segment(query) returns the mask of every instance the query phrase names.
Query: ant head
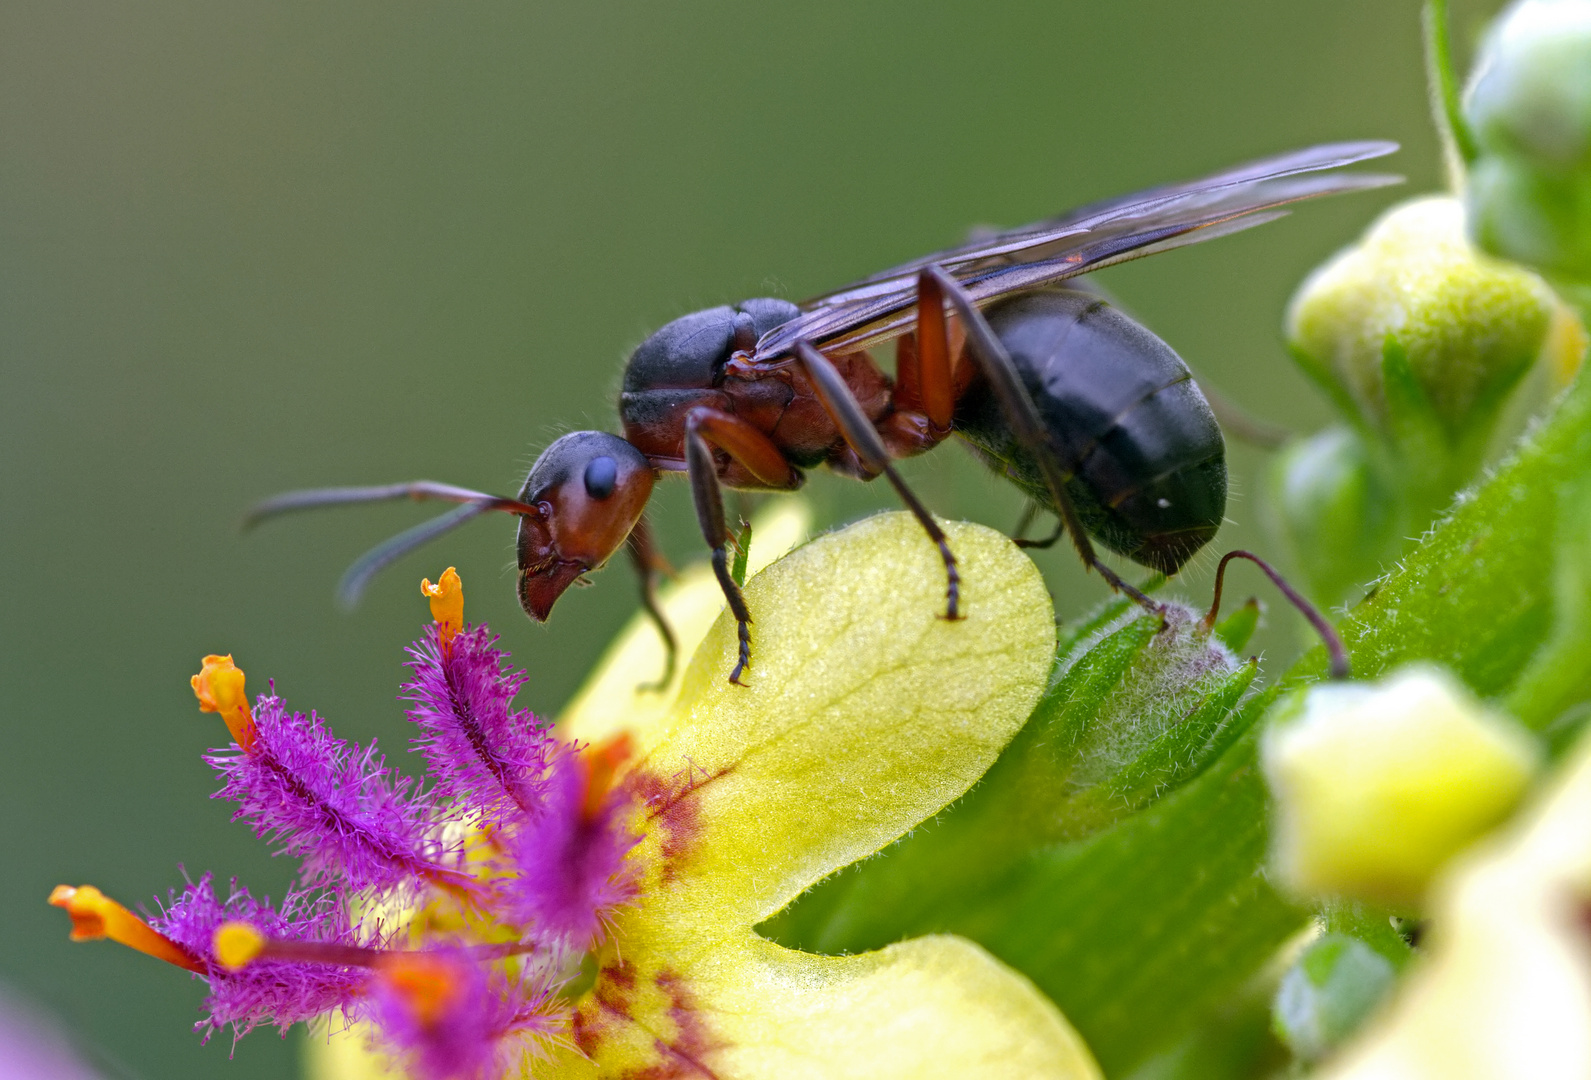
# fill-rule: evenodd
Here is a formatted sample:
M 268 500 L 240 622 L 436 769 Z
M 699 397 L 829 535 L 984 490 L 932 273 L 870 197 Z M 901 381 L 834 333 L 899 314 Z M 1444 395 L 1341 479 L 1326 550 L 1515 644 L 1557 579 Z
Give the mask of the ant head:
M 605 432 L 585 431 L 568 434 L 553 442 L 533 464 L 518 500 L 535 508 L 537 513 L 521 515 L 517 539 L 518 595 L 524 611 L 533 619 L 544 622 L 558 597 L 584 572 L 598 568 L 625 542 L 641 515 L 656 477 L 645 456 L 623 439 Z

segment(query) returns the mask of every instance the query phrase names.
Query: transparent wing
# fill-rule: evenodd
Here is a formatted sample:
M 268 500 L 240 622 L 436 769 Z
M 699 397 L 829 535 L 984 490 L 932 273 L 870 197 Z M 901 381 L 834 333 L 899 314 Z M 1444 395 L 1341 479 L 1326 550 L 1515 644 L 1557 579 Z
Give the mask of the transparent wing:
M 1113 264 L 1246 229 L 1283 215 L 1287 204 L 1324 195 L 1363 190 L 1400 182 L 1400 177 L 1376 174 L 1311 175 L 1392 153 L 1398 144 L 1378 141 L 1327 144 L 1259 160 L 1205 178 L 1093 203 L 1059 216 L 989 236 L 908 262 L 802 304 L 803 314 L 763 335 L 753 355 L 753 362 L 774 362 L 787 356 L 797 341 L 808 340 L 831 352 L 870 347 L 909 331 L 913 327 L 916 278 L 922 267 L 937 263 L 963 284 L 980 306 Z

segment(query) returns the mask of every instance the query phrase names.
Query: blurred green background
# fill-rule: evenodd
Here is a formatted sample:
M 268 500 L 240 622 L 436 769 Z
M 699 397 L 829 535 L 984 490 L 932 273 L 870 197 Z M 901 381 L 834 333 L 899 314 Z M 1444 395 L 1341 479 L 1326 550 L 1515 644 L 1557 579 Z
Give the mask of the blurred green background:
M 0 978 L 63 1018 L 113 1076 L 281 1078 L 295 1071 L 295 1044 L 262 1031 L 236 1047 L 191 1036 L 202 985 L 120 947 L 67 944 L 67 919 L 42 903 L 56 882 L 92 882 L 131 904 L 208 868 L 278 896 L 289 874 L 217 801 L 201 752 L 220 740 L 220 724 L 198 714 L 186 681 L 206 651 L 234 651 L 257 690 L 272 676 L 294 706 L 319 708 L 343 736 L 403 748 L 400 651 L 426 616 L 415 582 L 452 562 L 468 583 L 471 617 L 490 620 L 531 675 L 528 703 L 554 713 L 636 603 L 629 568 L 618 565 L 564 598 L 548 628 L 527 623 L 511 596 L 512 522 L 484 520 L 398 566 L 351 617 L 333 608 L 332 584 L 352 556 L 430 511 L 403 505 L 296 518 L 240 538 L 238 514 L 254 498 L 289 487 L 425 477 L 510 492 L 537 451 L 563 430 L 614 426 L 613 393 L 626 352 L 653 328 L 690 309 L 765 293 L 801 298 L 953 241 L 973 224 L 1017 224 L 1073 205 L 1321 140 L 1385 136 L 1406 146 L 1391 164 L 1421 190 L 1439 182 L 1436 145 L 1426 115 L 1415 0 L 1154 2 L 662 4 L 177 3 L 7 2 L 0 8 L 0 553 L 10 614 L 0 628 Z M 1281 224 L 1106 272 L 1105 283 L 1212 384 L 1262 417 L 1309 431 L 1327 412 L 1280 348 L 1281 310 L 1296 281 L 1396 195 L 1381 192 L 1308 206 Z M 913 461 L 908 472 L 938 511 L 1011 527 L 1020 505 L 957 449 Z M 1218 543 L 1265 549 L 1255 451 L 1235 447 L 1231 524 Z M 808 489 L 826 525 L 893 504 L 888 490 L 818 475 Z M 700 550 L 684 484 L 672 483 L 654 504 L 666 547 L 680 561 Z M 1039 556 L 1066 613 L 1105 595 L 1060 549 Z M 1460 53 L 1493 4 L 1456 5 Z M 1181 587 L 1204 600 L 1212 559 L 1205 558 Z M 1292 650 L 1288 625 L 1265 639 L 1273 654 Z

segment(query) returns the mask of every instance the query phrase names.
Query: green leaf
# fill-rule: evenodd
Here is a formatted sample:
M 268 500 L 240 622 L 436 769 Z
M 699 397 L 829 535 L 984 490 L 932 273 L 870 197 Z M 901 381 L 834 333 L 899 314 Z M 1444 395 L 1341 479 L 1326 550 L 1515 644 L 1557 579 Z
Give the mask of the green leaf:
M 1591 695 L 1591 473 L 1568 481 L 1560 495 L 1553 590 L 1556 614 L 1550 635 L 1530 661 L 1507 698 L 1508 709 L 1534 730 L 1544 730 Z
M 1107 627 L 1120 621 L 1122 617 L 1135 609 L 1132 601 L 1123 596 L 1111 596 L 1081 618 L 1059 626 L 1057 633 L 1057 673 L 1064 672 L 1081 651 L 1098 639 Z M 1165 582 L 1164 575 L 1154 574 L 1138 588 L 1147 595 L 1153 595 Z
M 1565 497 L 1576 492 L 1591 464 L 1591 380 L 1582 379 L 1569 391 L 1549 421 L 1539 428 L 1474 493 L 1461 493 L 1449 514 L 1438 523 L 1400 568 L 1379 583 L 1339 626 L 1352 658 L 1356 677 L 1372 678 L 1408 660 L 1425 659 L 1448 665 L 1481 696 L 1496 697 L 1510 691 L 1554 625 L 1560 606 L 1554 569 L 1560 552 L 1560 516 L 1570 512 Z M 1296 671 L 1295 682 L 1323 670 L 1324 650 L 1314 650 Z

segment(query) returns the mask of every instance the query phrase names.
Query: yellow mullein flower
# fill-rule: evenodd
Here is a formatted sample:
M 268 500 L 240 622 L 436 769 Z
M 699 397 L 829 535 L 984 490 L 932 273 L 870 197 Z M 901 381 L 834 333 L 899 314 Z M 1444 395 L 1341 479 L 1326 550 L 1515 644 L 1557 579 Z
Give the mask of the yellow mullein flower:
M 964 621 L 945 621 L 943 567 L 909 515 L 877 516 L 800 548 L 748 582 L 755 659 L 744 688 L 726 682 L 736 645 L 734 623 L 720 616 L 707 633 L 665 715 L 626 712 L 641 671 L 622 641 L 599 671 L 564 720 L 566 734 L 593 743 L 627 735 L 635 752 L 616 780 L 642 796 L 641 840 L 632 857 L 641 879 L 637 901 L 616 913 L 612 932 L 598 949 L 596 983 L 577 1000 L 570 1046 L 527 1070 L 534 1075 L 575 1078 L 689 1074 L 692 1068 L 721 1078 L 862 1077 L 1098 1077 L 1098 1068 L 1063 1016 L 1028 981 L 964 938 L 923 937 L 857 956 L 816 956 L 774 945 L 752 929 L 818 880 L 882 847 L 966 792 L 1025 721 L 1048 676 L 1055 635 L 1050 601 L 1036 568 L 1001 535 L 975 525 L 946 525 L 963 571 Z M 316 1045 L 323 1076 L 347 1078 L 364 1058 L 349 1039 Z M 680 588 L 667 604 L 669 614 L 706 602 Z

